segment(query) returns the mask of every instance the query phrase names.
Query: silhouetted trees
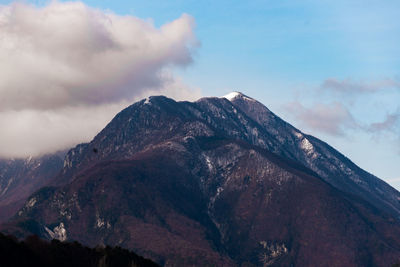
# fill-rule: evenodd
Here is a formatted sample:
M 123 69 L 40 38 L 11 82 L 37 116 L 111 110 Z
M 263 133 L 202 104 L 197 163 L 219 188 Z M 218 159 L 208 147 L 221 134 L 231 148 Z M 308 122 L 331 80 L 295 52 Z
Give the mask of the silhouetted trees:
M 50 242 L 43 240 L 36 236 L 29 236 L 23 241 L 18 241 L 14 236 L 6 236 L 0 233 L 0 266 L 5 267 L 24 267 L 39 266 L 43 267 L 52 266 L 67 267 L 71 266 L 82 267 L 107 267 L 132 266 L 155 267 L 159 265 L 134 253 L 120 247 L 102 247 L 90 248 L 83 246 L 77 242 L 61 242 L 57 240 L 53 240 Z

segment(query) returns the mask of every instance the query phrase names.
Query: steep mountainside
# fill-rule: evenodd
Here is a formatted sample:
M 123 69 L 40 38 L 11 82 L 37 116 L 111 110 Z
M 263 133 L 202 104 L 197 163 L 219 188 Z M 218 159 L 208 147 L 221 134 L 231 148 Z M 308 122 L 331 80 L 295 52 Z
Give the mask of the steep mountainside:
M 399 193 L 377 178 L 363 171 L 338 152 L 318 139 L 304 134 L 283 121 L 258 102 L 240 93 L 234 93 L 224 98 L 203 98 L 196 102 L 176 102 L 165 97 L 153 97 L 136 103 L 121 112 L 89 143 L 79 145 L 67 153 L 62 171 L 51 184 L 29 197 L 23 208 L 1 229 L 21 237 L 34 233 L 43 237 L 64 240 L 77 240 L 89 245 L 108 244 L 129 248 L 166 266 L 374 266 L 389 266 L 400 259 Z
M 400 218 L 400 196 L 399 192 L 383 181 L 358 167 L 347 158 L 336 150 L 324 142 L 312 136 L 304 134 L 279 118 L 260 103 L 239 93 L 230 95 L 231 102 L 246 113 L 250 117 L 256 121 L 283 145 L 278 149 L 282 150 L 289 151 L 293 159 L 314 171 L 327 182 L 339 189 L 343 191 L 358 195 L 371 203 L 392 213 Z
M 18 159 L 0 159 L 0 222 L 3 222 L 10 218 L 16 211 L 22 207 L 27 198 L 34 192 L 48 183 L 49 183 L 50 179 L 60 172 L 63 162 L 64 153 L 58 153 L 60 154 L 48 155 L 36 158 Z
M 300 163 L 313 171 L 330 184 L 343 191 L 357 195 L 379 208 L 387 211 L 400 218 L 400 193 L 378 178 L 362 170 L 343 155 L 322 141 L 314 137 L 305 134 L 282 120 L 263 105 L 255 100 L 239 93 L 232 93 L 225 98 L 204 98 L 194 103 L 186 102 L 179 102 L 163 97 L 152 97 L 148 100 L 143 100 L 129 107 L 115 117 L 105 129 L 96 136 L 91 143 L 79 145 L 68 153 L 64 165 L 65 177 L 57 182 L 61 183 L 68 182 L 70 177 L 73 177 L 74 171 L 82 166 L 89 166 L 101 160 L 128 158 L 138 152 L 150 146 L 169 139 L 187 136 L 218 136 L 247 142 L 283 157 Z

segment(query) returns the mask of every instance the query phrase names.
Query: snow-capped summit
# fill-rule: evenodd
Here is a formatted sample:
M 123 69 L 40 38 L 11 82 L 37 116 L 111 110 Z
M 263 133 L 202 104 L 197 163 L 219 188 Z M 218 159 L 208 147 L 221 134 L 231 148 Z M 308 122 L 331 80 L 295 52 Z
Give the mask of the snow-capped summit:
M 225 98 L 229 100 L 230 101 L 231 101 L 237 98 L 242 98 L 248 100 L 255 100 L 247 96 L 242 93 L 237 91 L 234 91 L 229 93 L 228 94 L 223 96 L 222 98 Z
M 0 228 L 20 236 L 34 234 L 50 239 L 54 238 L 74 240 L 94 247 L 99 242 L 144 251 L 160 262 L 168 262 L 174 265 L 240 266 L 249 263 L 253 266 L 310 266 L 315 261 L 320 265 L 343 266 L 391 266 L 400 259 L 400 193 L 376 177 L 362 170 L 334 148 L 313 136 L 305 134 L 280 118 L 260 102 L 235 91 L 221 98 L 205 97 L 195 102 L 178 101 L 162 96 L 149 97 L 149 104 L 143 99 L 122 110 L 91 142 L 78 145 L 67 153 L 64 168 L 44 183 L 45 187 L 28 197 L 15 215 Z M 0 191 L 8 184 L 1 178 L 3 173 L 0 165 Z

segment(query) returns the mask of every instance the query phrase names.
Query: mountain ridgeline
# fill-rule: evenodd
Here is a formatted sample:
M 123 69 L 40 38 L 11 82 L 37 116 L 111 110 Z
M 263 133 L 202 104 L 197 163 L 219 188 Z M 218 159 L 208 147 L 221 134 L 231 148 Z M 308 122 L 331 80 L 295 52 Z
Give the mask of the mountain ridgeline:
M 295 128 L 281 119 L 259 102 L 240 93 L 235 92 L 221 98 L 203 98 L 195 102 L 177 102 L 161 95 L 142 100 L 121 111 L 90 143 L 80 144 L 66 154 L 62 169 L 40 189 L 30 196 L 16 214 L 1 226 L 1 230 L 22 237 L 33 234 L 49 239 L 76 240 L 90 246 L 101 244 L 116 245 L 130 249 L 165 266 L 389 266 L 400 260 L 400 193 L 378 178 L 364 171 L 326 143 Z

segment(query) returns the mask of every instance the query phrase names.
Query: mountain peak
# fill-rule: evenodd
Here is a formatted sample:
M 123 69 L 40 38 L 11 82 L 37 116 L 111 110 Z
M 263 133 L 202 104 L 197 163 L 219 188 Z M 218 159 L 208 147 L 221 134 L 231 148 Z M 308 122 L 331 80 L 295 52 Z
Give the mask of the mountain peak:
M 390 266 L 400 258 L 400 193 L 383 182 L 362 170 L 344 156 L 322 141 L 301 132 L 271 112 L 262 103 L 239 92 L 234 92 L 220 98 L 206 97 L 194 102 L 178 101 L 162 96 L 156 96 L 136 102 L 122 111 L 89 143 L 79 145 L 68 152 L 62 172 L 40 184 L 46 186 L 26 199 L 15 198 L 25 191 L 16 190 L 12 198 L 18 200 L 18 210 L 10 220 L 0 225 L 0 229 L 19 236 L 37 234 L 49 239 L 55 238 L 79 241 L 93 247 L 99 243 L 136 249 L 160 262 L 178 266 L 241 266 L 245 265 L 309 266 L 316 262 L 320 265 L 372 266 Z M 20 166 L 13 167 L 5 181 L 0 160 L 0 191 L 7 187 L 10 180 L 19 171 Z M 42 172 L 21 179 L 21 184 L 36 179 Z M 4 197 L 0 196 L 0 209 L 4 202 Z
M 248 100 L 253 100 L 253 101 L 255 100 L 247 96 L 242 93 L 237 91 L 232 91 L 234 92 L 231 92 L 226 95 L 222 96 L 222 98 L 225 98 L 229 100 L 230 101 L 231 101 L 237 98 L 240 98 Z

